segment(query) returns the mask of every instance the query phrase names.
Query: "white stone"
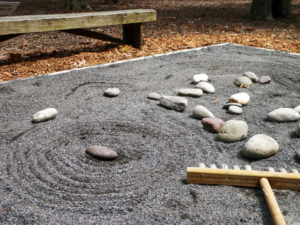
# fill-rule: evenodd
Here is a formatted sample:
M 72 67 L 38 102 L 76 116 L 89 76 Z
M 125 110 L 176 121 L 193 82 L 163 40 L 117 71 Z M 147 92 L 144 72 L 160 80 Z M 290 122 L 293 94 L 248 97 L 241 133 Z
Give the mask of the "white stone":
M 185 110 L 185 109 L 188 104 L 188 103 L 187 99 L 183 97 L 173 96 L 162 96 L 160 99 L 160 104 L 166 108 L 171 109 L 177 111 L 181 111 L 181 112 Z
M 296 110 L 300 115 L 300 105 L 296 107 L 293 109 Z
M 32 121 L 35 122 L 41 122 L 53 119 L 55 118 L 58 112 L 57 111 L 55 108 L 46 108 L 46 109 L 39 111 L 33 115 Z
M 193 83 L 198 83 L 202 81 L 208 81 L 208 75 L 207 75 L 203 73 L 199 74 L 195 74 L 193 77 Z
M 296 129 L 295 133 L 299 138 L 300 136 L 300 123 L 298 123 L 298 125 Z
M 222 127 L 221 131 L 219 133 L 219 139 L 224 142 L 229 142 L 227 143 L 235 142 L 239 141 L 247 137 L 248 133 L 248 126 L 246 122 L 245 121 L 237 120 L 227 120 Z
M 271 156 L 275 154 L 279 149 L 279 145 L 276 140 L 275 140 L 271 137 L 264 134 L 257 134 L 249 139 L 245 144 L 243 149 L 242 152 L 243 155 L 249 158 L 266 158 Z
M 214 116 L 212 112 L 211 112 L 206 108 L 203 106 L 199 105 L 194 108 L 192 113 L 194 118 L 202 119 L 203 118 L 214 118 Z
M 155 92 L 151 92 L 153 93 L 149 93 L 147 97 L 150 99 L 159 100 L 161 97 L 161 95 Z
M 245 76 L 249 78 L 249 80 L 250 78 L 252 82 L 257 83 L 259 80 L 256 74 L 252 72 L 248 71 L 244 73 L 243 76 Z
M 267 117 L 270 121 L 281 122 L 287 122 L 296 121 L 300 118 L 300 114 L 295 110 L 291 108 L 279 108 L 275 110 L 268 113 Z
M 184 89 L 180 89 L 178 92 L 179 95 L 194 97 L 199 97 L 203 95 L 203 91 L 201 89 L 195 88 L 188 88 Z
M 233 105 L 229 106 L 229 107 L 227 111 L 228 113 L 232 114 L 236 114 L 237 115 L 242 114 L 243 110 L 241 107 Z
M 215 89 L 213 85 L 207 82 L 201 82 L 197 84 L 196 87 L 201 89 L 206 93 L 214 93 L 215 91 Z
M 118 88 L 109 88 L 104 91 L 104 95 L 110 97 L 115 97 L 119 95 L 120 91 Z
M 250 95 L 248 93 L 244 92 L 239 92 L 241 93 L 234 94 L 229 98 L 229 102 L 239 103 L 243 105 L 243 106 L 248 104 L 250 100 Z
M 234 83 L 236 85 L 240 87 L 242 87 L 249 88 L 252 84 L 252 83 L 251 79 L 245 76 L 238 76 L 240 77 L 236 77 Z

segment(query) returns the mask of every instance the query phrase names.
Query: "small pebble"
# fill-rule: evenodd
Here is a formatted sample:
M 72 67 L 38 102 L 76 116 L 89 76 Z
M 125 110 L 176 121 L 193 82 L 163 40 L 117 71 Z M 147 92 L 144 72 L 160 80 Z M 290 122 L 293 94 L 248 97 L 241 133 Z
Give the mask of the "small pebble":
M 90 146 L 86 149 L 86 153 L 90 154 L 93 157 L 97 159 L 108 160 L 112 160 L 117 158 L 118 156 L 118 154 L 116 152 L 109 148 L 104 146 Z
M 248 93 L 244 92 L 239 92 L 241 93 L 234 94 L 229 98 L 229 102 L 239 103 L 239 104 L 243 105 L 243 106 L 248 104 L 250 100 L 250 97 Z
M 243 155 L 249 158 L 254 158 L 258 159 L 265 158 L 272 156 L 279 150 L 279 145 L 276 140 L 275 140 L 271 137 L 264 134 L 257 134 L 249 139 L 245 144 L 243 149 L 242 152 Z
M 193 83 L 198 83 L 202 81 L 208 81 L 208 76 L 206 74 L 202 73 L 203 74 L 195 74 L 193 77 Z
M 147 98 L 151 99 L 158 100 L 161 98 L 161 95 L 155 92 L 151 92 L 153 93 L 149 93 L 147 97 Z
M 253 83 L 257 83 L 259 80 L 256 74 L 252 72 L 248 71 L 244 73 L 243 76 L 245 76 L 249 78 L 249 80 L 250 78 Z
M 160 99 L 160 104 L 166 108 L 181 112 L 184 111 L 188 104 L 188 103 L 187 99 L 183 97 L 173 96 L 162 96 Z
M 201 89 L 195 88 L 188 88 L 184 89 L 180 89 L 178 92 L 179 95 L 194 97 L 201 97 L 203 95 L 203 91 Z
M 118 88 L 109 88 L 104 91 L 104 95 L 108 97 L 115 97 L 119 95 L 120 91 Z
M 295 132 L 296 136 L 300 137 L 300 124 L 299 122 Z
M 247 137 L 248 133 L 248 126 L 246 122 L 245 121 L 237 120 L 227 120 L 222 127 L 221 131 L 219 133 L 219 139 L 224 142 L 230 143 L 239 141 Z
M 289 122 L 296 121 L 300 118 L 300 114 L 295 110 L 291 108 L 279 108 L 273 111 L 269 112 L 267 116 L 268 120 L 276 122 Z
M 53 119 L 55 118 L 58 112 L 57 111 L 55 108 L 46 108 L 46 109 L 39 111 L 33 115 L 32 120 L 32 122 L 38 123 L 36 122 L 41 122 Z
M 242 107 L 242 104 L 238 103 L 230 102 L 226 102 L 223 107 L 224 109 L 228 109 L 231 105 L 232 106 Z
M 268 76 L 263 76 L 259 79 L 259 83 L 262 84 L 267 84 L 271 82 L 271 78 Z
M 229 107 L 227 111 L 228 113 L 237 115 L 242 114 L 243 110 L 241 107 L 232 105 L 230 106 Z
M 201 82 L 197 84 L 196 87 L 201 89 L 204 91 L 202 92 L 209 93 L 214 93 L 215 91 L 215 89 L 213 85 L 207 82 Z
M 201 120 L 203 127 L 203 129 L 208 131 L 212 133 L 219 133 L 221 129 L 224 124 L 224 121 L 222 119 L 216 118 L 204 118 Z
M 212 118 L 214 117 L 213 113 L 212 113 L 206 108 L 203 106 L 199 105 L 194 108 L 192 113 L 194 118 L 202 119 L 203 118 Z
M 296 110 L 300 115 L 300 105 L 296 107 L 293 109 Z
M 251 79 L 245 76 L 238 76 L 240 77 L 236 77 L 234 83 L 236 85 L 240 87 L 250 88 L 252 84 L 252 83 Z

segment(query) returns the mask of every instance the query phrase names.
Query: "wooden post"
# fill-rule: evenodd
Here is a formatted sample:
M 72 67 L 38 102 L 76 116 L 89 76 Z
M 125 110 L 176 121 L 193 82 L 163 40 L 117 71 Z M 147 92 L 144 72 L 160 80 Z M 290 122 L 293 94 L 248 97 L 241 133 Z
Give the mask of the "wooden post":
M 141 48 L 141 47 L 143 44 L 142 32 L 141 23 L 135 23 L 131 24 L 124 24 L 123 27 L 123 38 L 124 42 L 131 45 L 136 48 Z

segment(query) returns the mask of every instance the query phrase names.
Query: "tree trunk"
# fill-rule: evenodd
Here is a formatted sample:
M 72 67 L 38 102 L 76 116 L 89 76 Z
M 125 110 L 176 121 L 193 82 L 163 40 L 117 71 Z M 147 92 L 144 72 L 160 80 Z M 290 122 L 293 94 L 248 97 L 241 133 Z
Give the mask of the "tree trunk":
M 65 0 L 65 7 L 70 10 L 83 9 L 90 9 L 92 8 L 88 5 L 87 0 Z
M 291 0 L 253 0 L 250 15 L 251 19 L 258 20 L 264 20 L 269 21 L 273 20 L 273 17 L 277 17 L 279 16 L 286 17 L 290 15 L 290 4 Z
M 276 17 L 286 17 L 290 16 L 291 12 L 290 11 L 291 0 L 273 0 L 272 8 L 273 16 Z

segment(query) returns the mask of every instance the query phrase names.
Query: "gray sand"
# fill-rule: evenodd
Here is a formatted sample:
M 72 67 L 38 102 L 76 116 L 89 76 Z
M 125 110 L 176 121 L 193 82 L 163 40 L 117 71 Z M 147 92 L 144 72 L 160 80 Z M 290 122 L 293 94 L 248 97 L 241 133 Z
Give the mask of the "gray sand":
M 254 169 L 265 170 L 269 165 L 276 169 L 283 167 L 287 169 L 300 168 L 300 163 L 295 157 L 295 152 L 300 148 L 300 140 L 293 133 L 298 123 L 273 123 L 265 120 L 268 112 L 280 107 L 294 107 L 300 104 L 300 59 L 299 55 L 228 44 L 209 47 L 109 65 L 70 71 L 50 76 L 43 76 L 0 84 L 0 224 L 217 224 L 272 224 L 270 215 L 260 189 L 215 185 L 202 185 L 186 184 L 186 167 L 191 166 L 198 166 L 200 162 L 220 164 L 225 163 L 230 166 L 250 164 Z M 264 160 L 249 161 L 240 155 L 240 151 L 247 139 L 236 143 L 227 144 L 216 140 L 217 136 L 202 129 L 201 121 L 191 117 L 191 111 L 198 104 L 204 105 L 218 117 L 227 120 L 232 118 L 245 120 L 249 126 L 248 138 L 259 133 L 270 135 L 280 143 L 280 151 L 274 156 Z M 216 94 L 205 94 L 199 98 L 188 98 L 189 106 L 184 113 L 168 110 L 158 105 L 157 101 L 147 99 L 148 92 L 156 92 L 173 95 L 176 89 L 194 86 L 190 84 L 192 75 L 197 73 L 207 73 L 216 89 Z M 258 76 L 267 75 L 273 79 L 271 83 L 266 85 L 255 84 L 249 89 L 241 89 L 251 95 L 251 103 L 244 108 L 243 114 L 238 116 L 227 114 L 222 107 L 230 95 L 241 91 L 233 84 L 234 78 L 246 71 L 255 72 Z M 300 192 L 285 190 L 275 190 L 276 197 L 288 224 L 300 224 Z M 98 161 L 85 154 L 85 148 L 90 145 L 101 145 L 108 146 L 118 152 L 119 158 L 114 161 Z M 36 124 L 31 123 L 31 118 L 34 113 L 48 107 L 55 107 L 59 112 L 54 120 Z M 103 97 L 103 91 L 109 87 L 117 87 L 122 91 L 117 98 Z

